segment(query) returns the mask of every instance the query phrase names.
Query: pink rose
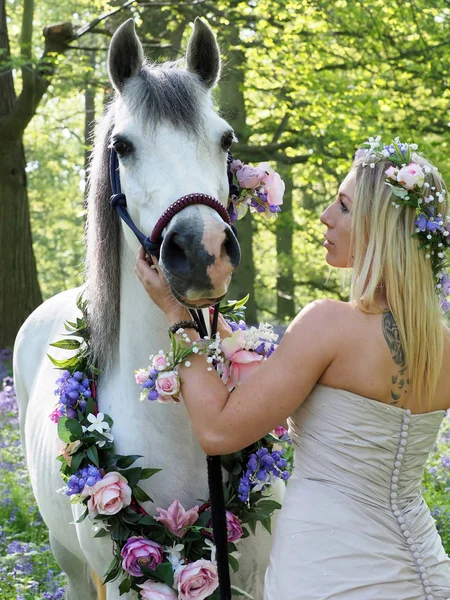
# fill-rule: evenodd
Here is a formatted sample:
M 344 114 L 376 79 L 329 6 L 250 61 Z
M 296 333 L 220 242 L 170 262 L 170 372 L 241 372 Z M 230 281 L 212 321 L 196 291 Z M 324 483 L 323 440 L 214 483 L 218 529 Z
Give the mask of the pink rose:
M 165 584 L 152 581 L 148 580 L 143 584 L 138 584 L 142 591 L 140 592 L 142 600 L 177 600 L 177 595 L 175 591 L 171 588 Z
M 227 534 L 227 542 L 234 542 L 238 540 L 243 536 L 243 532 L 240 520 L 231 512 L 227 510 L 226 512 Z M 210 519 L 207 524 L 207 528 L 212 528 L 212 520 Z M 205 534 L 212 538 L 213 536 L 205 532 Z
M 249 189 L 253 189 L 258 186 L 261 182 L 265 174 L 264 170 L 258 166 L 256 168 L 249 165 L 244 164 L 237 170 L 236 174 L 240 187 Z
M 167 371 L 159 374 L 156 380 L 155 385 L 156 389 L 158 393 L 162 398 L 172 396 L 174 396 L 179 393 L 180 389 L 180 385 L 178 373 L 175 371 Z
M 183 507 L 178 500 L 174 500 L 167 510 L 157 508 L 159 515 L 154 517 L 154 519 L 160 522 L 164 525 L 177 537 L 183 537 L 187 531 L 187 527 L 194 524 L 198 518 L 198 506 L 195 506 L 187 511 Z
M 270 205 L 281 205 L 283 202 L 283 197 L 285 189 L 285 185 L 279 174 L 273 170 L 267 162 L 259 163 L 259 168 L 264 170 L 264 176 L 262 180 L 265 185 L 265 190 L 267 193 L 267 199 Z
M 139 369 L 139 370 L 135 372 L 135 380 L 137 384 L 142 385 L 148 379 L 149 375 L 149 373 L 147 369 Z
M 92 519 L 99 514 L 110 515 L 115 514 L 131 503 L 131 490 L 124 476 L 114 471 L 106 474 L 103 478 L 90 488 L 91 495 L 88 501 L 89 516 Z
M 398 172 L 398 168 L 394 167 L 395 166 L 390 166 L 385 172 L 386 175 L 390 178 L 396 179 Z
M 221 348 L 225 355 L 232 363 L 225 369 L 223 376 L 223 380 L 228 386 L 230 390 L 245 381 L 258 364 L 264 357 L 255 352 L 248 351 L 243 349 L 245 342 L 245 332 L 238 328 L 232 335 L 224 339 L 221 343 Z
M 424 182 L 424 173 L 420 165 L 414 163 L 410 163 L 410 164 L 400 169 L 397 175 L 397 181 L 403 186 L 407 189 L 412 189 L 415 185 L 422 186 Z
M 218 580 L 217 567 L 210 561 L 203 559 L 190 563 L 175 571 L 175 581 L 177 585 L 180 600 L 203 600 L 209 596 L 218 586 Z
M 153 358 L 152 365 L 157 371 L 162 370 L 166 368 L 168 364 L 167 360 L 164 354 L 158 354 Z
M 231 359 L 231 364 L 227 378 L 225 375 L 226 382 L 228 386 L 236 387 L 244 382 L 256 368 L 263 357 L 255 352 L 244 350 L 240 350 L 233 355 Z
M 161 564 L 163 559 L 163 547 L 159 544 L 142 536 L 131 536 L 121 550 L 121 555 L 123 559 L 122 564 L 123 569 L 135 577 L 139 577 L 143 575 L 140 565 L 144 565 L 155 571 L 157 565 Z

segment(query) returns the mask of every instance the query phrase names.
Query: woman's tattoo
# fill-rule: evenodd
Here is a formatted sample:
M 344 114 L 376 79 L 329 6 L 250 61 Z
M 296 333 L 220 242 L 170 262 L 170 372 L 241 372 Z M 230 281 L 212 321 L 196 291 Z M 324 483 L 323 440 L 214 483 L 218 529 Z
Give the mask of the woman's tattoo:
M 407 370 L 404 350 L 401 341 L 399 329 L 391 312 L 385 311 L 382 316 L 382 328 L 385 339 L 388 345 L 395 363 L 398 367 L 397 375 L 392 376 L 392 382 L 393 388 L 391 391 L 392 404 L 397 404 L 401 398 L 401 394 L 407 392 L 406 386 L 411 382 L 406 378 L 405 374 Z

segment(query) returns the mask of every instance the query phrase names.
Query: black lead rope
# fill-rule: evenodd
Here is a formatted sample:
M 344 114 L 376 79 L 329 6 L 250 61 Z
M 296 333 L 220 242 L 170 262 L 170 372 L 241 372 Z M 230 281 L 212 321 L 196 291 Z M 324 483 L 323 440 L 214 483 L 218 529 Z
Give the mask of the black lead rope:
M 231 600 L 231 588 L 228 553 L 228 539 L 226 516 L 226 509 L 223 488 L 221 456 L 207 456 L 208 481 L 211 507 L 212 525 L 214 541 L 216 548 L 216 555 L 219 583 L 220 600 Z M 191 313 L 199 328 L 199 334 L 203 338 L 208 335 L 204 318 L 202 312 L 192 310 Z M 219 304 L 215 304 L 211 332 L 211 337 L 213 337 L 217 331 L 219 312 Z

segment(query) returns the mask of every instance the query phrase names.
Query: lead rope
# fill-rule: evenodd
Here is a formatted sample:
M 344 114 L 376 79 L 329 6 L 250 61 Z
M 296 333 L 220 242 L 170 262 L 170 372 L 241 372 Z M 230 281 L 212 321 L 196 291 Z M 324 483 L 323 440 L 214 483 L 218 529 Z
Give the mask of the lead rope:
M 220 600 L 232 600 L 228 555 L 228 539 L 226 516 L 226 509 L 223 488 L 221 458 L 220 456 L 207 456 L 208 481 L 211 507 L 212 525 L 214 542 L 216 547 L 216 555 L 219 583 Z M 192 310 L 191 314 L 199 328 L 199 335 L 203 338 L 208 335 L 204 318 L 202 312 Z M 219 314 L 219 304 L 214 305 L 214 311 L 211 332 L 211 338 L 216 334 Z

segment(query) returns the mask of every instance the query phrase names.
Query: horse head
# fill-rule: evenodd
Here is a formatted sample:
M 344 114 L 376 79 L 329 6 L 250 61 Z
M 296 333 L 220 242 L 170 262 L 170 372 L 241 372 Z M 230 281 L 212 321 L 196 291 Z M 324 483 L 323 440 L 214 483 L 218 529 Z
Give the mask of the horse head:
M 214 110 L 210 90 L 217 82 L 220 72 L 220 53 L 214 34 L 202 20 L 196 19 L 193 33 L 189 41 L 186 58 L 186 69 L 176 68 L 176 64 L 146 65 L 142 48 L 131 19 L 117 30 L 111 41 L 108 59 L 109 76 L 116 92 L 111 143 L 119 158 L 120 181 L 131 217 L 141 231 L 151 232 L 159 216 L 178 198 L 197 193 L 214 197 L 226 207 L 228 200 L 227 154 L 233 139 L 233 130 Z M 213 208 L 203 205 L 192 205 L 185 208 L 171 219 L 164 231 L 159 264 L 178 300 L 187 306 L 196 308 L 210 305 L 225 295 L 234 269 L 240 260 L 239 245 L 231 228 Z M 137 243 L 125 228 L 125 242 L 135 249 Z

